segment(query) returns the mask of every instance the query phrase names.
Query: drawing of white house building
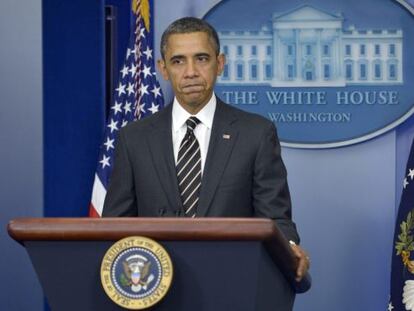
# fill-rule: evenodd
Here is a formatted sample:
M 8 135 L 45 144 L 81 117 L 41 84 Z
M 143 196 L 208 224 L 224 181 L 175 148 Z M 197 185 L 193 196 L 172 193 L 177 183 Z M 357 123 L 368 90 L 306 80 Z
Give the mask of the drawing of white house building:
M 225 30 L 219 31 L 219 35 L 223 52 L 226 56 L 227 62 L 222 75 L 218 81 L 221 85 L 236 85 L 250 84 L 269 85 L 275 87 L 343 87 L 349 85 L 366 85 L 399 84 L 403 83 L 402 52 L 403 33 L 401 29 L 356 29 L 353 25 L 344 30 L 343 23 L 345 18 L 340 14 L 333 14 L 320 10 L 308 5 L 304 5 L 286 13 L 280 14 L 273 14 L 270 27 L 265 25 L 259 30 L 247 30 L 241 31 Z

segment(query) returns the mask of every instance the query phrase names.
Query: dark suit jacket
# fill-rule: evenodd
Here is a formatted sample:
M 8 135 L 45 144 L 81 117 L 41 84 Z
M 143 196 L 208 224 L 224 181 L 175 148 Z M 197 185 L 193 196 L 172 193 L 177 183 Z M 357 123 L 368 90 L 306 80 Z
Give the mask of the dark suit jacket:
M 203 175 L 197 217 L 260 217 L 274 219 L 281 230 L 289 240 L 300 241 L 294 224 L 291 219 L 291 204 L 286 171 L 280 155 L 280 147 L 274 124 L 260 116 L 242 111 L 224 103 L 217 99 L 217 103 Z M 183 210 L 178 188 L 172 144 L 172 104 L 159 113 L 129 125 L 120 131 L 115 153 L 114 167 L 103 210 L 103 216 L 173 217 L 182 215 Z

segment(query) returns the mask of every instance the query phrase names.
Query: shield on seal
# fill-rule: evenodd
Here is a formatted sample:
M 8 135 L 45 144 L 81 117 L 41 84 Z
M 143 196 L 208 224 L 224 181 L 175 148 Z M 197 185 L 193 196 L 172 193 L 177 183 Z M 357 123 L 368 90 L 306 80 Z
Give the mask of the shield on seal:
M 134 272 L 131 273 L 131 280 L 134 285 L 140 284 L 139 283 L 139 282 L 141 278 L 141 274 L 138 268 L 138 271 Z

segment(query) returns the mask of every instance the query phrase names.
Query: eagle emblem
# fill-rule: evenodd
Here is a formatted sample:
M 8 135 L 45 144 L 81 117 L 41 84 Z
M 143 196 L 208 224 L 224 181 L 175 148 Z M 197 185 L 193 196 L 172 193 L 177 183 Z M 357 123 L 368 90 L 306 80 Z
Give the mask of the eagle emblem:
M 148 259 L 141 255 L 132 255 L 127 258 L 122 262 L 123 266 L 123 272 L 121 276 L 121 283 L 124 287 L 128 287 L 135 293 L 139 293 L 142 289 L 146 290 L 150 284 L 154 279 L 154 275 L 150 273 L 150 269 L 151 263 Z

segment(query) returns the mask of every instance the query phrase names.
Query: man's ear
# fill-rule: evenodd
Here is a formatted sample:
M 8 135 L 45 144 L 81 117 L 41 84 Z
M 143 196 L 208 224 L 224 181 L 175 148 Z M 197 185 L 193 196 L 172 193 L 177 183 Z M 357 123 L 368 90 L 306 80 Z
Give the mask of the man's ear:
M 169 77 L 164 60 L 163 59 L 159 59 L 157 62 L 157 66 L 160 72 L 165 80 L 169 80 Z
M 226 60 L 225 55 L 222 53 L 220 53 L 217 57 L 218 69 L 218 71 L 217 75 L 221 75 L 224 69 L 224 64 L 225 66 Z

